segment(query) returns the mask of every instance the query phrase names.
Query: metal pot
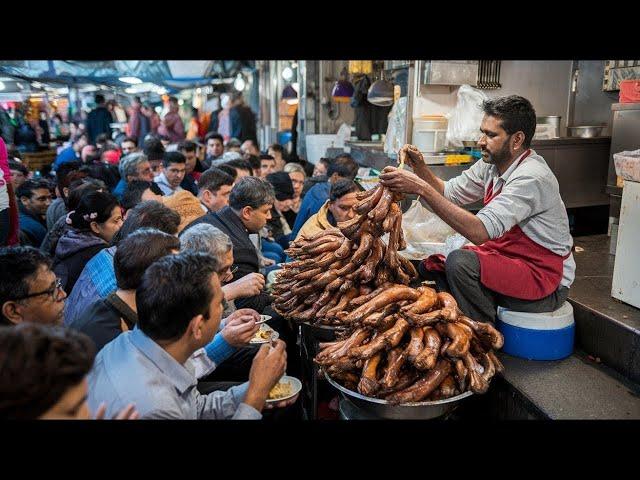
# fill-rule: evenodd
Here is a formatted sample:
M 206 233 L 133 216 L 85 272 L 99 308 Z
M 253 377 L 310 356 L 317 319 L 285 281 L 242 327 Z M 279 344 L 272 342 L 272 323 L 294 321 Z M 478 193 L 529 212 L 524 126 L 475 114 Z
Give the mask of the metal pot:
M 567 127 L 568 135 L 570 137 L 575 137 L 588 138 L 597 137 L 601 136 L 602 132 L 605 126 L 581 126 Z
M 555 131 L 554 136 L 558 138 L 560 131 L 561 116 L 539 116 L 535 118 L 537 124 L 547 124 L 553 126 Z
M 340 391 L 341 395 L 352 403 L 357 407 L 369 414 L 379 418 L 401 420 L 424 420 L 437 418 L 446 414 L 457 407 L 459 401 L 472 395 L 471 391 L 464 392 L 460 395 L 437 401 L 431 401 L 408 403 L 397 405 L 389 403 L 385 400 L 364 396 L 356 392 L 347 389 L 333 380 L 330 376 L 325 373 L 325 377 L 330 384 Z

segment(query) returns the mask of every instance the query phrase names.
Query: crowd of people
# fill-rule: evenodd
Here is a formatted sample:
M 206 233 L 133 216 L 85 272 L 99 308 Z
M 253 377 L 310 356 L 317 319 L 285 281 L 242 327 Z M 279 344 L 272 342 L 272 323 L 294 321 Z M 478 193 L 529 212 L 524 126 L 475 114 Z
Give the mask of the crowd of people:
M 113 142 L 101 129 L 108 117 L 90 113 L 85 130 L 75 135 L 54 161 L 51 176 L 36 177 L 17 160 L 9 160 L 4 143 L 0 140 L 0 326 L 0 418 L 226 418 L 243 419 L 301 417 L 298 396 L 278 403 L 266 403 L 267 395 L 285 372 L 295 376 L 300 370 L 297 327 L 274 312 L 268 286 L 280 263 L 288 261 L 285 251 L 293 239 L 354 217 L 357 165 L 347 153 L 313 165 L 295 156 L 291 160 L 281 144 L 261 149 L 256 139 L 226 134 L 224 114 L 204 137 L 202 150 L 197 138 L 187 139 L 183 123 L 172 111 L 154 126 L 143 112 L 144 105 L 134 99 L 128 137 Z M 268 325 L 279 332 L 279 339 L 260 347 L 249 343 L 259 329 L 260 314 L 269 315 Z

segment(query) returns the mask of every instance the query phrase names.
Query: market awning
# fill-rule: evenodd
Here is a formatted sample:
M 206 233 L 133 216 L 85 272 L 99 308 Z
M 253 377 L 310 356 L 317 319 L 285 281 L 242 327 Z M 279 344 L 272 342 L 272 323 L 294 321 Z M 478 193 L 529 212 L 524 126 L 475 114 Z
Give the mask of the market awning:
M 164 87 L 169 91 L 173 91 L 210 84 L 215 79 L 231 78 L 241 71 L 251 71 L 255 69 L 254 61 L 218 60 L 200 60 L 196 61 L 184 60 L 124 60 L 102 61 L 20 60 L 18 61 L 0 61 L 0 74 L 26 79 L 74 86 L 89 83 L 126 88 L 130 84 L 120 79 L 127 77 L 132 77 L 144 83 L 152 84 Z

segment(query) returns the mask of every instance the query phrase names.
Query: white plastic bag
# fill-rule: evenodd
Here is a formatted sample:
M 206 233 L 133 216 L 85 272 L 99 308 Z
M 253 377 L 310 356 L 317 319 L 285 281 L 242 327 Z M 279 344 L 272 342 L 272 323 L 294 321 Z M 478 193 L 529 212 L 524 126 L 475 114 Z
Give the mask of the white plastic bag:
M 469 241 L 454 230 L 435 214 L 423 206 L 417 198 L 403 215 L 402 225 L 407 247 L 407 249 L 398 252 L 406 258 L 414 260 L 422 260 L 433 254 L 441 254 L 446 257 L 451 251 L 460 248 Z
M 405 129 L 405 119 L 406 113 L 407 97 L 400 97 L 394 104 L 388 115 L 388 126 L 385 138 L 384 147 L 384 152 L 388 154 L 391 153 L 398 153 L 399 149 L 404 145 Z
M 468 85 L 462 85 L 459 89 L 457 96 L 457 103 L 453 110 L 445 115 L 448 119 L 448 125 L 446 137 L 446 141 L 453 146 L 461 147 L 463 141 L 477 141 L 481 135 L 479 130 L 484 114 L 482 108 L 483 101 L 488 99 L 487 94 Z
M 351 136 L 351 127 L 345 123 L 342 123 L 336 134 L 336 140 L 333 147 L 340 148 L 344 147 L 345 141 L 349 140 Z
M 614 153 L 613 155 L 616 174 L 626 180 L 631 181 L 640 182 L 640 149 L 632 151 L 623 151 L 618 153 Z

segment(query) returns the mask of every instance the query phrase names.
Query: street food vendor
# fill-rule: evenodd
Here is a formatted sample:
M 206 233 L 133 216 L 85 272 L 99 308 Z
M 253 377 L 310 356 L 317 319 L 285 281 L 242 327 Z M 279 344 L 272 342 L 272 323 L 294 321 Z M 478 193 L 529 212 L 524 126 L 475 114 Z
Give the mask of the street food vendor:
M 441 180 L 430 171 L 417 148 L 408 144 L 403 147 L 407 163 L 415 173 L 393 167 L 386 167 L 380 177 L 381 183 L 393 191 L 419 195 L 439 217 L 473 244 L 451 252 L 441 267 L 431 257 L 421 263 L 421 270 L 444 270 L 447 282 L 462 311 L 472 318 L 484 321 L 495 321 L 497 305 L 517 311 L 540 313 L 557 310 L 566 299 L 575 274 L 575 264 L 571 251 L 573 242 L 570 233 L 566 209 L 560 195 L 558 181 L 542 157 L 530 148 L 536 125 L 536 112 L 526 98 L 514 95 L 485 101 L 483 105 L 484 115 L 480 128 L 482 135 L 478 142 L 483 157 L 459 176 L 447 181 Z M 475 215 L 460 206 L 483 200 L 483 208 Z

